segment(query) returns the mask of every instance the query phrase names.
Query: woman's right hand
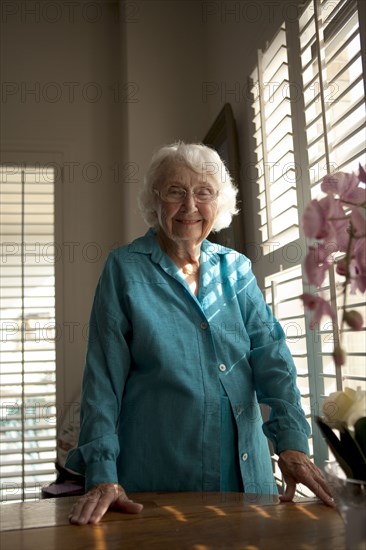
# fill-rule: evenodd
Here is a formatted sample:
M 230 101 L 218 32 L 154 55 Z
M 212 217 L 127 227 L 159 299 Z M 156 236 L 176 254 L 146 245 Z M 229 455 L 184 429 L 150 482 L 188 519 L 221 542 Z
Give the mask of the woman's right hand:
M 127 513 L 140 513 L 144 505 L 136 503 L 129 499 L 124 490 L 120 485 L 112 483 L 102 483 L 95 486 L 79 499 L 73 506 L 69 518 L 70 524 L 83 525 L 89 523 L 95 524 L 99 522 L 110 507 Z

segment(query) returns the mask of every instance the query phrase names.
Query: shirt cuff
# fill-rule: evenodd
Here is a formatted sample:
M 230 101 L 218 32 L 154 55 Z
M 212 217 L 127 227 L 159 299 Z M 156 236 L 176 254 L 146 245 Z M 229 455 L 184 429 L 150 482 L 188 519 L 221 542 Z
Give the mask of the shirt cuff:
M 307 435 L 301 432 L 293 430 L 281 431 L 275 444 L 275 452 L 279 455 L 282 451 L 289 450 L 294 450 L 303 452 L 309 456 L 309 448 L 308 439 Z
M 104 460 L 104 461 L 88 463 L 85 473 L 86 483 L 86 491 L 88 491 L 94 486 L 99 483 L 118 483 L 118 478 L 116 464 L 115 460 Z

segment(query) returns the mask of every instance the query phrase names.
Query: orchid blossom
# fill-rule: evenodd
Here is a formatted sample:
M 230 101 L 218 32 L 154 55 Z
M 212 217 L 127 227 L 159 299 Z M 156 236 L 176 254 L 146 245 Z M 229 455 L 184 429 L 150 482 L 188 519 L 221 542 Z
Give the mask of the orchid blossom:
M 341 329 L 344 323 L 354 330 L 361 330 L 363 326 L 363 319 L 359 312 L 347 309 L 346 301 L 348 287 L 351 293 L 358 291 L 362 293 L 366 292 L 366 222 L 365 218 L 366 198 L 366 170 L 360 165 L 359 174 L 339 172 L 325 176 L 321 185 L 321 189 L 326 195 L 319 199 L 313 199 L 305 209 L 303 217 L 303 227 L 305 235 L 314 241 L 309 247 L 304 264 L 304 269 L 308 283 L 320 289 L 324 281 L 329 268 L 334 261 L 336 265 L 336 272 L 344 278 Z M 309 325 L 311 329 L 319 326 L 321 318 L 325 315 L 336 321 L 336 314 L 330 303 L 320 295 L 314 296 L 306 292 L 302 297 L 305 307 L 314 313 Z M 341 366 L 345 361 L 345 353 L 339 342 L 334 349 L 333 357 L 337 366 Z M 341 259 L 335 260 L 334 255 L 338 252 L 345 253 Z

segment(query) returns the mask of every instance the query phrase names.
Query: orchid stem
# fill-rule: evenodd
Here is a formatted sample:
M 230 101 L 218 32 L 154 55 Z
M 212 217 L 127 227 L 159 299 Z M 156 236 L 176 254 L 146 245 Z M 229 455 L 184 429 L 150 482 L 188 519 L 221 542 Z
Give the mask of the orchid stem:
M 347 245 L 347 249 L 345 259 L 346 257 L 346 261 L 345 280 L 343 286 L 343 297 L 342 314 L 340 330 L 339 339 L 341 344 L 343 336 L 343 332 L 345 321 L 345 317 L 347 302 L 347 289 L 351 279 L 350 269 L 351 257 L 352 244 L 354 237 L 354 229 L 351 221 L 350 223 L 349 234 L 349 239 Z

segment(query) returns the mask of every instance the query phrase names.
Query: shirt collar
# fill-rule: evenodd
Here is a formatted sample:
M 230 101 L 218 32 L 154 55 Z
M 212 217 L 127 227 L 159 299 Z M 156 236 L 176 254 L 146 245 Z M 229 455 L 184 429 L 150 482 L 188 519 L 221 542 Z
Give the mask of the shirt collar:
M 159 263 L 166 255 L 161 249 L 156 236 L 156 229 L 150 228 L 145 235 L 135 240 L 129 245 L 132 252 L 144 254 L 150 254 L 154 262 Z M 230 253 L 232 250 L 224 246 L 205 239 L 201 245 L 201 252 L 202 252 L 213 260 L 218 259 L 218 256 Z
M 156 229 L 150 228 L 145 235 L 135 240 L 129 245 L 131 252 L 150 256 L 152 262 L 158 265 L 168 274 L 182 283 L 186 284 L 179 273 L 179 269 L 172 259 L 161 249 L 156 236 Z M 200 297 L 204 296 L 205 289 L 208 283 L 220 278 L 220 256 L 232 252 L 232 250 L 223 246 L 205 239 L 201 245 L 201 274 Z

